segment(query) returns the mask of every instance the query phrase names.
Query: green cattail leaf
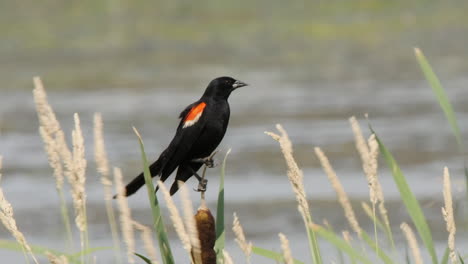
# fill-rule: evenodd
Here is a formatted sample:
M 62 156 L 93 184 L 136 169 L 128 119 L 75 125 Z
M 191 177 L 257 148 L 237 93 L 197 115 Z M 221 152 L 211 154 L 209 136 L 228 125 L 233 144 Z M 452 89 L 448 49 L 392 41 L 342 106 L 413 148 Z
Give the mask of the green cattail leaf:
M 412 192 L 399 166 L 395 160 L 393 156 L 388 150 L 380 139 L 375 131 L 370 127 L 371 131 L 376 135 L 376 139 L 379 145 L 380 151 L 385 159 L 388 166 L 392 172 L 393 178 L 398 188 L 401 197 L 417 231 L 429 253 L 431 257 L 433 264 L 437 264 L 438 261 L 432 237 L 432 234 L 427 223 L 426 219 L 420 206 L 418 201 Z
M 144 256 L 138 253 L 133 253 L 140 258 L 148 264 L 152 264 L 151 260 Z
M 216 221 L 216 236 L 215 249 L 217 256 L 217 260 L 224 260 L 223 251 L 225 247 L 225 232 L 224 209 L 224 186 L 225 170 L 227 158 L 231 150 L 230 148 L 226 153 L 221 168 L 220 181 L 217 204 Z
M 155 232 L 156 230 L 156 236 L 158 241 L 162 259 L 164 264 L 174 264 L 174 259 L 171 250 L 168 238 L 166 229 L 164 225 L 162 216 L 157 197 L 154 191 L 154 187 L 149 169 L 147 158 L 145 153 L 144 146 L 142 139 L 136 128 L 133 127 L 134 131 L 137 135 L 140 147 L 144 169 L 144 175 L 145 181 L 147 188 L 148 195 L 153 217 Z
M 326 240 L 342 251 L 342 252 L 347 254 L 351 259 L 358 260 L 362 263 L 367 264 L 372 264 L 373 262 L 363 255 L 357 250 L 355 249 L 347 242 L 333 232 L 327 229 L 320 227 L 316 227 L 318 228 L 314 228 L 314 232 L 318 235 Z
M 276 261 L 278 262 L 282 262 L 283 260 L 283 255 L 280 253 L 269 250 L 262 248 L 254 246 L 252 248 L 252 253 L 258 255 L 258 256 L 262 256 Z M 294 259 L 294 264 L 304 264 L 304 262 Z

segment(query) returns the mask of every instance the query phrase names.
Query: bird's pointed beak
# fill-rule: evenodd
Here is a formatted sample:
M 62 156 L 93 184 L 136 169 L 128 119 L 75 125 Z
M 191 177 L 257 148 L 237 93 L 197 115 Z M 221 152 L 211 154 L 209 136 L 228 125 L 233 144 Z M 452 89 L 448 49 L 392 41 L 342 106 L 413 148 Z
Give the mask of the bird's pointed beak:
M 241 81 L 237 80 L 236 80 L 232 86 L 234 90 L 235 89 L 249 85 Z

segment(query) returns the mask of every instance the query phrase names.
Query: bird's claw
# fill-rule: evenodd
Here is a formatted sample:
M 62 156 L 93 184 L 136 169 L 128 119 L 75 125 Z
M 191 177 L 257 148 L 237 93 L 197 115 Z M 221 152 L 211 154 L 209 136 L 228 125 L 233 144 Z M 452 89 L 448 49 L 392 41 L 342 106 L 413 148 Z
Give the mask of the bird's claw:
M 219 164 L 217 163 L 216 163 L 214 159 L 210 156 L 210 157 L 195 159 L 191 160 L 194 162 L 196 162 L 203 163 L 206 167 L 210 168 L 213 168 L 217 166 Z
M 207 157 L 209 158 L 205 158 L 203 162 L 204 163 L 206 167 L 211 168 L 213 168 L 217 166 L 219 164 L 215 163 L 215 162 L 213 158 L 211 157 Z
M 198 189 L 194 189 L 195 191 L 200 192 L 206 192 L 208 180 L 206 179 L 201 179 L 199 182 L 199 184 L 197 188 Z

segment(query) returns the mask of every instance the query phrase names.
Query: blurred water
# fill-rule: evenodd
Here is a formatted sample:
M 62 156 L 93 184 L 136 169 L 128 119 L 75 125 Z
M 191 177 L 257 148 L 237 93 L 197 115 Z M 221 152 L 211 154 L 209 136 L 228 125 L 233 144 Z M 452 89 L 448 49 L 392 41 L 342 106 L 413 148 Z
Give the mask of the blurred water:
M 446 238 L 445 230 L 440 211 L 442 204 L 441 178 L 443 166 L 450 167 L 456 204 L 460 203 L 465 192 L 462 173 L 462 160 L 458 155 L 451 131 L 428 86 L 424 81 L 376 82 L 369 81 L 343 82 L 292 82 L 276 72 L 252 72 L 235 77 L 252 84 L 233 93 L 230 100 L 232 114 L 229 129 L 220 148 L 219 161 L 229 147 L 233 150 L 228 160 L 226 184 L 227 224 L 232 221 L 232 213 L 237 212 L 249 238 L 257 245 L 279 251 L 277 232 L 284 232 L 290 239 L 296 256 L 306 261 L 308 257 L 305 234 L 285 172 L 285 165 L 277 143 L 262 132 L 275 130 L 275 124 L 280 123 L 286 128 L 294 144 L 296 157 L 305 175 L 305 184 L 315 220 L 327 219 L 338 230 L 349 229 L 332 190 L 313 153 L 313 146 L 319 146 L 327 153 L 358 213 L 360 200 L 367 200 L 368 189 L 354 145 L 347 118 L 352 115 L 357 115 L 367 136 L 363 114 L 369 113 L 372 124 L 399 162 L 416 196 L 420 199 L 438 244 L 442 245 Z M 200 96 L 206 83 L 214 76 L 205 75 L 193 80 L 193 85 L 149 87 L 133 92 L 131 88 L 125 89 L 99 88 L 91 91 L 69 90 L 62 91 L 52 90 L 48 93 L 49 99 L 66 133 L 71 134 L 73 112 L 79 113 L 85 138 L 88 161 L 87 187 L 92 246 L 111 246 L 102 199 L 102 189 L 93 163 L 92 118 L 94 111 L 103 113 L 105 138 L 111 164 L 123 169 L 127 181 L 141 170 L 139 151 L 131 126 L 138 128 L 143 137 L 149 157 L 153 160 L 168 143 L 174 132 L 180 110 Z M 7 91 L 2 95 L 0 148 L 4 158 L 2 188 L 14 207 L 19 226 L 32 243 L 62 248 L 61 226 L 57 195 L 54 190 L 54 182 L 37 129 L 37 121 L 31 93 L 26 91 Z M 390 212 L 390 217 L 396 231 L 400 222 L 409 220 L 388 170 L 381 161 L 380 175 Z M 467 130 L 467 79 L 452 79 L 444 83 L 457 111 L 462 132 Z M 144 190 L 129 199 L 134 218 L 149 225 L 151 220 Z M 209 170 L 209 189 L 207 195 L 210 206 L 214 211 L 217 192 L 219 168 Z M 228 245 L 239 260 L 240 254 L 232 242 L 232 235 L 228 233 Z M 365 228 L 372 230 L 372 226 L 362 213 L 358 214 Z M 461 229 L 457 241 L 466 244 L 466 232 Z M 108 252 L 97 256 L 104 260 L 111 256 Z M 196 181 L 189 180 L 189 187 L 196 187 Z M 329 247 L 327 255 L 335 256 L 334 251 Z M 176 238 L 171 228 L 170 233 L 177 246 Z M 3 238 L 8 235 L 2 230 Z M 194 202 L 198 199 L 194 192 Z

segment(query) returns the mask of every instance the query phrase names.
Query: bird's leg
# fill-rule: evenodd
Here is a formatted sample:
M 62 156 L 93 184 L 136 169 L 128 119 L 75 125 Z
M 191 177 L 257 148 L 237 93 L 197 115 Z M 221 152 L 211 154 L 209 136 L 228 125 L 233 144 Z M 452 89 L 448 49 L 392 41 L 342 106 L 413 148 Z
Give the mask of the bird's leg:
M 194 190 L 200 192 L 205 192 L 207 186 L 208 180 L 203 177 L 199 176 L 197 172 L 190 166 L 189 166 L 194 176 L 198 179 L 199 183 L 198 188 Z
M 193 159 L 192 162 L 194 162 L 203 163 L 206 167 L 211 168 L 215 167 L 217 164 L 215 163 L 213 158 L 219 150 L 215 150 L 210 156 L 202 158 Z

